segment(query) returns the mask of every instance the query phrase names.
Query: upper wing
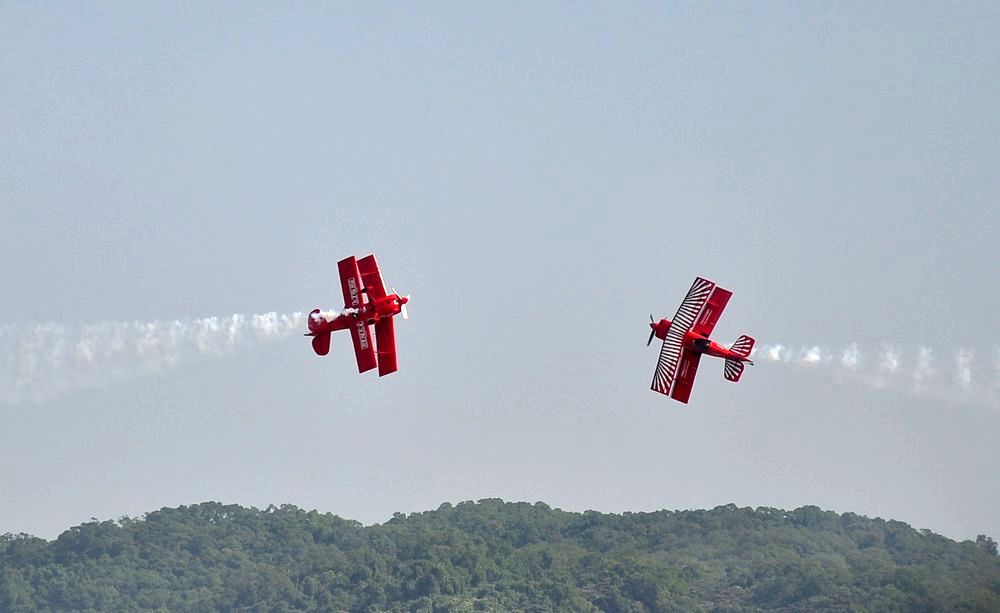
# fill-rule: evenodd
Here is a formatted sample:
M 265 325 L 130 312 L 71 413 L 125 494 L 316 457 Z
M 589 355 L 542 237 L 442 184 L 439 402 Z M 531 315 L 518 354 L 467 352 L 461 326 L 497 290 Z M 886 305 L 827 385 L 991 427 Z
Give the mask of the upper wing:
M 675 371 L 680 360 L 684 336 L 692 327 L 715 286 L 714 282 L 697 277 L 674 317 L 668 330 L 659 356 L 651 387 L 650 389 L 669 396 L 674 379 Z
M 360 272 L 369 300 L 374 300 L 386 296 L 386 292 L 380 271 L 374 255 L 368 255 L 357 262 L 358 268 Z
M 710 336 L 713 330 L 733 293 L 728 290 L 716 286 L 712 292 L 702 310 L 698 316 L 693 328 L 694 332 L 707 338 Z
M 375 330 L 377 346 L 379 376 L 383 376 L 391 373 L 397 371 L 397 363 L 394 330 L 394 321 L 392 317 L 378 320 L 375 325 Z
M 359 272 L 358 263 L 353 255 L 338 262 L 338 266 L 345 303 L 345 307 L 358 308 L 363 305 L 363 297 L 361 291 L 362 287 Z
M 359 372 L 362 373 L 375 368 L 377 364 L 375 349 L 372 342 L 370 327 L 364 319 L 357 319 L 349 329 L 350 329 L 355 351 Z
M 676 371 L 676 376 L 673 387 L 670 394 L 672 398 L 683 403 L 687 403 L 690 395 L 701 357 L 701 353 L 687 349 L 682 352 L 681 358 Z

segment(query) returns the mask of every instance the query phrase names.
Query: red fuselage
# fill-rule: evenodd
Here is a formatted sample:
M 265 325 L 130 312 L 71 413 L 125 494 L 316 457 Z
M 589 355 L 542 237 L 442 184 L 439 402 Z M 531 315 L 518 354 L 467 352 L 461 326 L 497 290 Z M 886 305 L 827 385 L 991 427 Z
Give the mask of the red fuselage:
M 347 329 L 353 326 L 359 320 L 372 324 L 400 313 L 404 304 L 408 302 L 409 297 L 392 293 L 356 308 L 346 308 L 340 312 L 330 312 L 324 313 L 318 308 L 312 311 L 308 319 L 308 325 L 311 333 L 321 333 Z
M 699 353 L 721 358 L 754 364 L 750 359 L 712 341 L 690 330 L 685 333 L 682 343 L 683 347 Z M 648 323 L 657 338 L 664 340 L 672 323 L 665 318 L 656 323 L 652 322 Z

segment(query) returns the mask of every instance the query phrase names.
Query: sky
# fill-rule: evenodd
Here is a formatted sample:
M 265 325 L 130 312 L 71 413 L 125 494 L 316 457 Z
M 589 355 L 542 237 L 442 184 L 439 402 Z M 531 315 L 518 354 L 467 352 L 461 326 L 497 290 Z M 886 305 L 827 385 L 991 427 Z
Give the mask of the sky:
M 1000 8 L 990 2 L 560 3 L 108 3 L 93 5 L 0 4 L 0 529 L 52 538 L 71 526 L 211 500 L 260 507 L 289 503 L 371 524 L 443 504 L 491 497 L 608 512 L 711 508 L 721 504 L 792 509 L 803 505 L 898 520 L 960 540 L 1000 534 L 1000 285 L 998 279 L 1000 216 Z M 725 344 L 745 333 L 758 339 L 754 362 L 737 385 L 723 380 L 721 360 L 704 360 L 686 407 L 649 390 L 658 348 L 645 346 L 649 316 L 671 318 L 696 275 L 735 293 L 713 336 Z M 358 375 L 347 335 L 335 336 L 329 357 L 312 354 L 301 313 L 342 307 L 336 261 L 376 253 L 387 284 L 411 295 L 409 320 L 397 322 L 399 373 Z

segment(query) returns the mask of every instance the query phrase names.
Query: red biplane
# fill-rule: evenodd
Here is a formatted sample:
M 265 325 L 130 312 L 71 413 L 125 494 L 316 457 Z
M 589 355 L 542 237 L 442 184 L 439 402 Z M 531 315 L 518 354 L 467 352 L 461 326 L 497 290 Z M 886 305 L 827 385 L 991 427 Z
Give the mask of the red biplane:
M 709 337 L 733 293 L 718 286 L 714 282 L 698 277 L 694 282 L 673 320 L 661 319 L 658 323 L 650 316 L 651 331 L 647 345 L 651 343 L 654 336 L 664 340 L 652 382 L 651 389 L 684 403 L 688 401 L 701 356 L 705 354 L 725 359 L 724 376 L 728 381 L 738 382 L 743 372 L 745 363 L 753 364 L 749 357 L 755 341 L 752 337 L 741 335 L 731 347 L 725 348 L 710 340 Z
M 403 319 L 408 318 L 405 306 L 410 296 L 399 296 L 394 289 L 387 294 L 374 254 L 357 260 L 353 255 L 338 262 L 338 266 L 345 303 L 343 311 L 322 311 L 317 308 L 310 313 L 308 320 L 309 333 L 305 336 L 313 336 L 312 345 L 316 354 L 323 356 L 329 353 L 331 341 L 331 332 L 346 329 L 351 333 L 359 371 L 363 373 L 378 366 L 379 377 L 397 371 L 397 362 L 393 316 L 402 313 Z M 374 344 L 372 343 L 371 324 L 375 329 Z

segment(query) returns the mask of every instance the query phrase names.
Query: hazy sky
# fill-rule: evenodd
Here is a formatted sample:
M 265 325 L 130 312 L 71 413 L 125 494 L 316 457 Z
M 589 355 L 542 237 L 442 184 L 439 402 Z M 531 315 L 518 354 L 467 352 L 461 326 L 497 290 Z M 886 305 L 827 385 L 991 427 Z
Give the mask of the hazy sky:
M 209 500 L 258 506 L 289 503 L 371 523 L 451 502 L 488 497 L 544 502 L 567 510 L 636 511 L 739 505 L 792 508 L 806 504 L 899 520 L 958 539 L 1000 534 L 1000 274 L 1000 10 L 996 2 L 900 3 L 467 3 L 393 4 L 101 3 L 96 6 L 4 3 L 0 17 L 0 530 L 53 537 L 72 525 Z M 315 357 L 295 321 L 251 317 L 342 307 L 335 261 L 376 252 L 388 283 L 411 295 L 410 320 L 397 322 L 400 372 L 385 378 L 357 374 L 348 336 L 335 336 L 330 357 Z M 671 317 L 697 274 L 735 292 L 714 336 L 728 343 L 744 332 L 758 338 L 757 362 L 736 386 L 722 379 L 722 362 L 704 359 L 687 407 L 648 390 L 658 349 L 645 346 L 649 315 Z

